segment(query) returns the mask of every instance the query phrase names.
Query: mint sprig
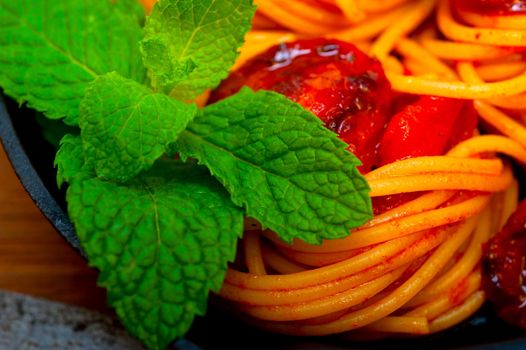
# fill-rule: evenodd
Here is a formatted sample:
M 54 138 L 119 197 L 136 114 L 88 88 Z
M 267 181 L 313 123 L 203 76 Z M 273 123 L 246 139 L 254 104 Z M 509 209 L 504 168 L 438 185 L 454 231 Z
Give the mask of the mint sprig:
M 318 244 L 324 239 L 340 238 L 349 235 L 349 230 L 362 224 L 371 217 L 367 183 L 355 168 L 360 164 L 359 160 L 346 150 L 347 146 L 333 133 L 322 126 L 322 122 L 311 113 L 283 96 L 273 92 L 261 91 L 255 93 L 245 87 L 238 94 L 203 109 L 177 141 L 176 148 L 184 157 L 194 157 L 209 168 L 214 176 L 222 182 L 231 194 L 234 203 L 244 206 L 247 215 L 260 221 L 263 226 L 279 233 L 280 238 L 288 242 L 295 238 L 299 238 L 309 243 Z
M 67 135 L 63 138 L 55 160 L 58 184 L 69 183 L 67 197 L 69 213 L 90 263 L 101 271 L 99 283 L 108 289 L 109 300 L 130 332 L 140 338 L 152 349 L 163 349 L 172 339 L 185 335 L 195 315 L 204 315 L 208 293 L 219 290 L 229 261 L 234 258 L 236 243 L 242 231 L 243 215 L 253 216 L 287 242 L 297 237 L 313 244 L 325 239 L 342 237 L 372 216 L 367 183 L 355 168 L 359 162 L 333 133 L 323 128 L 319 120 L 300 106 L 275 93 L 243 91 L 220 102 L 199 110 L 187 102 L 205 90 L 214 87 L 227 75 L 250 24 L 255 8 L 251 0 L 161 0 L 156 4 L 143 32 L 144 17 L 134 0 L 0 0 L 0 85 L 8 95 L 44 113 L 50 120 L 64 117 L 67 124 L 80 126 L 80 136 Z M 164 156 L 165 152 L 179 154 L 186 162 Z M 209 169 L 196 165 L 193 156 Z
M 68 190 L 67 198 L 70 217 L 75 223 L 76 232 L 89 259 L 89 264 L 101 270 L 99 284 L 108 289 L 108 301 L 114 308 L 128 330 L 143 341 L 151 349 L 164 349 L 173 339 L 186 333 L 192 324 L 195 315 L 205 315 L 209 290 L 219 292 L 225 275 L 227 263 L 235 258 L 236 242 L 243 232 L 243 212 L 230 201 L 228 194 L 217 181 L 210 177 L 207 170 L 195 165 L 172 161 L 160 160 L 148 171 L 141 174 L 126 184 L 117 184 L 96 178 L 74 181 Z
M 27 102 L 28 106 L 45 113 L 48 118 L 56 119 L 65 117 L 65 123 L 76 126 L 79 112 L 79 104 L 89 83 L 99 75 L 115 70 L 124 76 L 141 82 L 145 82 L 145 73 L 137 43 L 143 35 L 135 14 L 123 12 L 122 7 L 111 1 L 35 0 L 0 0 L 0 85 L 6 94 L 17 100 L 20 104 Z
M 175 140 L 195 115 L 197 106 L 177 101 L 165 95 L 153 93 L 149 88 L 132 80 L 124 78 L 116 73 L 109 73 L 96 79 L 87 90 L 80 107 L 80 120 L 81 134 L 88 162 L 92 163 L 98 176 L 109 180 L 124 181 L 131 179 L 140 172 L 150 168 L 156 159 L 164 154 L 169 144 Z
M 141 43 L 145 66 L 149 69 L 153 87 L 183 101 L 193 99 L 206 89 L 216 87 L 221 80 L 225 78 L 238 55 L 238 49 L 243 42 L 245 33 L 250 29 L 251 19 L 255 11 L 255 7 L 250 0 L 159 0 L 148 17 L 145 29 L 145 36 Z

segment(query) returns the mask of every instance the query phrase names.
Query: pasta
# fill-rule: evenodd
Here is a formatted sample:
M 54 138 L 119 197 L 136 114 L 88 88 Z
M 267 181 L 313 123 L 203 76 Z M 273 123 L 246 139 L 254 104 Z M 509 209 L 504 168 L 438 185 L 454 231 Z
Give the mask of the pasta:
M 423 192 L 415 198 L 375 217 L 343 239 L 327 241 L 317 247 L 296 240 L 290 245 L 283 242 L 272 232 L 247 229 L 242 246 L 242 259 L 230 268 L 219 296 L 249 322 L 265 330 L 292 335 L 318 335 L 341 334 L 351 339 L 371 338 L 407 334 L 429 334 L 449 328 L 470 317 L 486 300 L 481 285 L 480 261 L 483 243 L 499 230 L 518 203 L 518 186 L 507 158 L 526 165 L 526 64 L 523 53 L 526 48 L 526 15 L 508 16 L 490 16 L 461 11 L 453 15 L 449 0 L 392 0 L 378 1 L 356 0 L 256 0 L 258 11 L 235 68 L 239 67 L 256 55 L 279 43 L 310 37 L 326 37 L 351 42 L 381 62 L 393 89 L 401 93 L 448 97 L 472 100 L 484 126 L 484 135 L 476 135 L 460 143 L 443 156 L 417 157 L 385 165 L 366 174 L 372 197 L 414 192 Z

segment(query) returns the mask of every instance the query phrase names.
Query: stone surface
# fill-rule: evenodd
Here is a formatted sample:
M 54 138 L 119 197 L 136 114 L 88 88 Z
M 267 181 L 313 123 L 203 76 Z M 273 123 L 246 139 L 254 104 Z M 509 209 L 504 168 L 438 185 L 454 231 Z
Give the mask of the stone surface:
M 0 291 L 0 350 L 53 350 L 57 349 L 80 350 L 143 350 L 144 348 L 138 341 L 128 335 L 116 320 L 108 316 L 86 309 L 48 301 L 10 292 Z

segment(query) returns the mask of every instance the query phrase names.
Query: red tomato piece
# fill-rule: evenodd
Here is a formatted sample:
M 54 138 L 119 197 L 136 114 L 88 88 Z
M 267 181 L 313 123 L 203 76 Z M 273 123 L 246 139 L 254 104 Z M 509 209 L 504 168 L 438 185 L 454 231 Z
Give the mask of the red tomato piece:
M 369 171 L 376 163 L 378 144 L 388 121 L 392 92 L 379 61 L 370 58 L 353 45 L 339 40 L 319 39 L 308 39 L 277 46 L 254 58 L 229 76 L 211 95 L 212 103 L 235 93 L 244 85 L 256 90 L 271 90 L 282 94 L 309 110 L 321 119 L 328 128 L 339 134 L 341 139 L 349 145 L 349 150 L 355 154 L 364 164 L 358 169 L 364 173 Z
M 489 300 L 493 302 L 499 316 L 508 323 L 521 328 L 526 328 L 526 268 L 525 264 L 526 258 L 526 200 L 523 200 L 508 220 L 503 229 L 484 246 L 483 269 L 483 287 Z
M 445 152 L 452 148 L 459 143 L 472 137 L 474 132 L 477 127 L 478 123 L 478 114 L 474 107 L 472 101 L 466 101 L 466 102 L 461 110 L 459 115 L 456 119 L 450 136 L 447 143 Z
M 409 105 L 393 116 L 387 127 L 380 144 L 379 157 L 379 165 L 385 165 L 395 161 L 413 157 L 439 155 L 443 154 L 453 145 L 472 135 L 477 123 L 477 115 L 471 104 L 463 100 L 429 96 L 421 96 L 417 101 Z

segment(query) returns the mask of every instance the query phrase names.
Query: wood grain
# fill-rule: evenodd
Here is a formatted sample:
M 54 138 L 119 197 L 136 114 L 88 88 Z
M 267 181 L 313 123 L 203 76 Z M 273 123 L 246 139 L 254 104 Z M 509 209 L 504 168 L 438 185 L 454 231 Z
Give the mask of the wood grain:
M 10 290 L 106 312 L 110 312 L 106 305 L 106 296 L 104 290 L 96 286 L 97 271 L 89 268 L 85 260 L 79 256 L 55 230 L 37 208 L 23 188 L 15 174 L 3 150 L 0 145 L 0 289 Z

